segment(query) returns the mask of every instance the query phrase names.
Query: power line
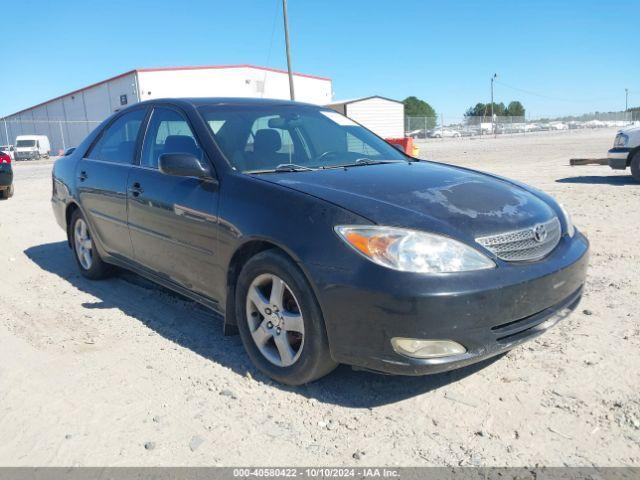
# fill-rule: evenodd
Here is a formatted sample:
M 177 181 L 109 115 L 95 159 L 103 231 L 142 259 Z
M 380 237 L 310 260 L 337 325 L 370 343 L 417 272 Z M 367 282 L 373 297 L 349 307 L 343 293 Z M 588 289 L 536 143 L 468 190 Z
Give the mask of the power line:
M 272 25 L 271 35 L 267 57 L 265 66 L 270 66 L 270 61 L 273 44 L 276 24 L 277 19 L 279 11 L 279 0 L 275 0 L 275 6 Z M 263 78 L 263 83 L 262 87 L 261 98 L 263 97 L 266 90 L 267 71 L 265 70 Z
M 566 102 L 573 103 L 591 103 L 595 101 L 606 100 L 614 100 L 614 97 L 593 98 L 587 99 L 570 99 L 552 96 L 542 94 L 510 85 L 496 80 L 495 83 L 513 90 L 530 95 L 550 100 Z

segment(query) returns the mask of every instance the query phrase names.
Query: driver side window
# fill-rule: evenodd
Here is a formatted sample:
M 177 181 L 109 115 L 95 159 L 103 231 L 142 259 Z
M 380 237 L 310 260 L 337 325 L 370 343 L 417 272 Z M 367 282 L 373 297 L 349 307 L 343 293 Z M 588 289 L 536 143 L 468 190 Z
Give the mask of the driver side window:
M 203 155 L 201 147 L 199 146 L 195 136 L 186 119 L 178 111 L 168 108 L 160 107 L 156 107 L 153 111 L 145 137 L 144 142 L 141 159 L 141 166 L 152 168 L 158 168 L 158 163 L 160 155 L 167 153 L 185 153 L 193 155 L 202 161 Z

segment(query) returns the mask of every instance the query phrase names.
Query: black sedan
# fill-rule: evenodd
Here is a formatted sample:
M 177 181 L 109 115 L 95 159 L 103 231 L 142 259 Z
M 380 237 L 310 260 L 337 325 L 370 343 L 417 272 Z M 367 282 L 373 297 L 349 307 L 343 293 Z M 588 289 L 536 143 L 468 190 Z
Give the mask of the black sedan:
M 328 108 L 284 101 L 247 99 L 180 99 L 139 103 L 111 116 L 72 153 L 56 161 L 53 172 L 53 207 L 58 223 L 65 229 L 81 273 L 90 279 L 102 279 L 116 266 L 132 270 L 203 304 L 224 316 L 225 332 L 239 331 L 249 357 L 262 372 L 283 383 L 304 384 L 327 374 L 340 363 L 381 372 L 414 375 L 441 372 L 494 356 L 542 333 L 570 313 L 581 299 L 588 260 L 588 243 L 559 204 L 544 193 L 506 179 L 458 167 L 409 158 L 366 129 Z
M 8 152 L 0 151 L 0 199 L 5 199 L 9 198 L 13 195 L 14 191 L 13 180 L 13 173 L 10 154 Z

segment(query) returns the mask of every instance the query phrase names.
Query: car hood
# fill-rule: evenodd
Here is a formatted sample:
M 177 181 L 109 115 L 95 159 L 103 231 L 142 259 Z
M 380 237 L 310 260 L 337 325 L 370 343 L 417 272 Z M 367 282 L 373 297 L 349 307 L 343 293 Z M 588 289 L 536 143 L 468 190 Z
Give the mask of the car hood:
M 543 199 L 522 187 L 503 179 L 470 170 L 432 162 L 414 162 L 372 165 L 325 170 L 264 174 L 260 178 L 273 183 L 315 196 L 349 210 L 377 224 L 434 231 L 453 236 L 466 237 L 471 240 L 479 236 L 529 227 L 537 223 L 546 221 L 556 216 L 554 209 Z
M 640 126 L 632 126 L 634 127 L 630 127 L 622 129 L 619 130 L 618 133 L 631 134 L 635 134 L 640 132 Z

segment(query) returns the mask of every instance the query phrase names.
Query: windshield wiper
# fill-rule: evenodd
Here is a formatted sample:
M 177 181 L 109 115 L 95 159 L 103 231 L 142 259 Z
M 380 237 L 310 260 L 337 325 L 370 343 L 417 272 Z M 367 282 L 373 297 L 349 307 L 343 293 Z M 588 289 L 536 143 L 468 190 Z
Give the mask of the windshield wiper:
M 313 171 L 317 169 L 295 164 L 281 164 L 272 169 L 252 170 L 246 171 L 243 173 L 254 174 L 259 174 L 281 172 L 292 172 Z
M 280 164 L 273 170 L 276 172 L 291 172 L 308 171 L 312 171 L 315 169 L 308 167 L 299 165 L 291 163 L 286 163 L 288 164 Z
M 329 166 L 320 167 L 324 169 L 338 168 L 353 167 L 360 166 L 381 164 L 398 163 L 409 163 L 404 160 L 374 160 L 369 158 L 363 157 L 364 158 L 359 158 L 353 163 L 349 164 L 345 164 Z

